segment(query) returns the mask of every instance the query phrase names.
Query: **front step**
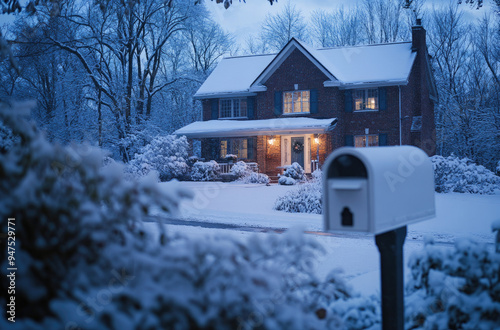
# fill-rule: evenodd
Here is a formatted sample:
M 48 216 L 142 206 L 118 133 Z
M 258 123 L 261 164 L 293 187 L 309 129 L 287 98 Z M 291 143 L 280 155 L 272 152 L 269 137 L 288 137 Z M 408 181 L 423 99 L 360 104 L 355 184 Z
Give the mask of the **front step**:
M 279 179 L 279 177 L 275 175 L 276 176 L 268 176 L 270 180 L 270 183 L 273 184 L 277 184 Z

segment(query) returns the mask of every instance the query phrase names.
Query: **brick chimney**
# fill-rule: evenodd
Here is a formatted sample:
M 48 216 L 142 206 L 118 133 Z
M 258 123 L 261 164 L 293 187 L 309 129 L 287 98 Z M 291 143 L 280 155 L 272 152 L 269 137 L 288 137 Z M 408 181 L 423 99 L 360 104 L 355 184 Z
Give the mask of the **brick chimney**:
M 418 18 L 417 20 L 416 18 L 416 23 L 412 28 L 412 49 L 413 51 L 424 50 L 426 49 L 426 30 L 423 28 L 422 23 L 422 19 Z

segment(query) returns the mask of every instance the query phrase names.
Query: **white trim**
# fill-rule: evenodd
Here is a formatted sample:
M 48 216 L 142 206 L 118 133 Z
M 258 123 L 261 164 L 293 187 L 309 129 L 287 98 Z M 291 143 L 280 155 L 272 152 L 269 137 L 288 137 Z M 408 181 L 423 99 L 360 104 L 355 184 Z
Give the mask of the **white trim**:
M 313 134 L 292 134 L 288 135 L 281 135 L 281 166 L 283 167 L 291 165 L 291 152 L 292 154 L 291 138 L 300 137 L 304 138 L 304 171 L 307 173 L 311 173 L 311 138 L 313 138 Z
M 267 87 L 263 85 L 255 85 L 257 86 L 252 86 L 249 88 L 249 92 L 263 92 L 267 91 Z

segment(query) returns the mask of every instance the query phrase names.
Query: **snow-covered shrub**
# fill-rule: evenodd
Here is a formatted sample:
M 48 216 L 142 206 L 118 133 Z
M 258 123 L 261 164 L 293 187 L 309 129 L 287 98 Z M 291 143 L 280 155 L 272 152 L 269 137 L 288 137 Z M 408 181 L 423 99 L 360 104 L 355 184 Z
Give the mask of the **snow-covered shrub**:
M 196 162 L 201 161 L 203 160 L 197 156 L 190 156 L 189 158 L 188 156 L 187 163 L 190 168 L 196 163 Z
M 278 183 L 282 185 L 294 185 L 296 182 L 305 181 L 305 174 L 303 169 L 301 165 L 296 162 L 295 162 L 290 166 L 288 166 L 282 175 L 281 174 L 278 180 Z
M 466 158 L 461 159 L 454 156 L 445 157 L 441 156 L 431 156 L 434 170 L 435 186 L 436 191 L 444 193 L 452 192 L 467 193 L 492 194 L 500 189 L 500 178 L 483 166 L 475 164 L 470 160 Z
M 195 181 L 211 181 L 215 180 L 219 177 L 220 171 L 220 166 L 216 161 L 212 160 L 208 162 L 196 162 L 193 166 L 191 170 L 191 179 Z
M 233 162 L 237 161 L 237 155 L 231 154 L 226 154 L 226 156 L 224 158 L 226 161 Z
M 321 170 L 316 170 L 313 174 L 313 180 L 302 185 L 293 190 L 289 191 L 283 196 L 278 198 L 275 203 L 274 209 L 287 212 L 296 213 L 311 213 L 322 214 L 322 189 Z
M 298 182 L 296 180 L 290 177 L 284 176 L 280 176 L 278 180 L 278 183 L 281 185 L 294 185 Z
M 174 178 L 183 179 L 189 171 L 189 167 L 186 161 L 188 157 L 188 151 L 189 145 L 186 136 L 179 137 L 172 135 L 166 136 L 158 136 L 153 139 L 150 144 L 143 147 L 128 164 L 128 170 L 140 176 L 146 175 L 153 171 L 157 171 L 161 181 L 168 181 Z
M 247 184 L 253 183 L 258 184 L 268 184 L 270 181 L 269 177 L 266 174 L 254 172 L 250 166 L 246 163 L 242 161 L 239 161 L 231 167 L 230 173 L 234 175 L 238 180 L 240 182 Z
M 270 178 L 266 175 L 267 174 L 254 172 L 252 171 L 247 175 L 239 179 L 239 181 L 244 183 L 247 184 L 266 184 L 270 183 Z
M 245 162 L 241 161 L 236 162 L 231 168 L 230 173 L 237 177 L 235 178 L 240 178 L 249 175 L 252 171 L 251 169 Z
M 481 244 L 467 239 L 457 240 L 453 249 L 437 246 L 431 241 L 427 241 L 424 248 L 420 251 L 410 256 L 409 263 L 411 270 L 411 279 L 407 285 L 406 310 L 406 328 L 437 329 L 500 329 L 500 254 L 495 252 L 486 244 Z
M 110 280 L 108 270 L 112 271 L 113 263 L 107 253 L 117 247 L 129 249 L 140 249 L 144 244 L 142 236 L 134 222 L 147 216 L 152 208 L 174 213 L 182 197 L 191 195 L 180 188 L 160 186 L 148 176 L 139 181 L 132 182 L 123 179 L 123 167 L 115 163 L 102 168 L 103 154 L 99 149 L 84 145 L 67 147 L 49 143 L 38 129 L 24 118 L 29 115 L 30 105 L 17 105 L 12 107 L 0 104 L 0 119 L 9 127 L 16 138 L 11 146 L 0 154 L 0 231 L 6 234 L 8 225 L 15 229 L 15 258 L 18 269 L 16 273 L 16 322 L 23 318 L 39 321 L 53 314 L 59 300 L 69 299 L 72 294 L 79 295 Z M 0 253 L 0 265 L 4 271 L 7 267 L 7 253 Z M 7 239 L 0 239 L 1 251 L 7 251 Z M 7 287 L 7 276 L 1 276 L 2 287 Z M 5 306 L 6 295 L 1 294 L 0 303 Z M 14 218 L 10 225 L 7 218 Z M 78 307 L 78 300 L 71 303 Z M 49 328 L 64 328 L 64 325 Z M 66 308 L 72 309 L 68 301 Z M 83 285 L 80 290 L 77 285 Z
M 498 161 L 496 168 L 496 175 L 499 176 L 500 176 L 500 161 Z

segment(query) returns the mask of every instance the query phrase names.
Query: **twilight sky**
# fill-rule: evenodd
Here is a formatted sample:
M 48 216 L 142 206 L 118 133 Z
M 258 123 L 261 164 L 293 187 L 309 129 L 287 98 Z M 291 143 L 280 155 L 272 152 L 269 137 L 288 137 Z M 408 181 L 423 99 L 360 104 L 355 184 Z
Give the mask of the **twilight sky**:
M 271 6 L 266 0 L 246 0 L 246 3 L 238 0 L 233 0 L 233 4 L 226 10 L 223 5 L 210 0 L 205 0 L 204 2 L 214 18 L 222 27 L 226 31 L 234 34 L 242 47 L 247 36 L 258 32 L 261 24 L 267 14 L 274 14 L 281 11 L 285 4 L 290 2 L 300 9 L 306 18 L 316 9 L 323 9 L 328 11 L 343 5 L 347 8 L 363 1 L 364 0 L 279 0 Z M 460 7 L 464 10 L 466 16 L 475 17 L 481 17 L 488 12 L 492 12 L 491 7 L 492 0 L 485 0 L 484 6 L 479 10 L 472 8 L 464 2 Z M 424 6 L 430 9 L 434 6 L 438 6 L 447 5 L 449 2 L 456 3 L 458 0 L 426 0 Z
M 226 10 L 222 4 L 216 4 L 215 0 L 205 0 L 204 3 L 211 13 L 213 18 L 228 32 L 233 33 L 242 47 L 247 36 L 258 32 L 261 24 L 267 14 L 274 14 L 282 10 L 287 2 L 291 2 L 300 10 L 306 18 L 316 9 L 330 10 L 343 5 L 347 8 L 363 1 L 364 0 L 279 0 L 271 6 L 266 0 L 246 0 L 246 3 L 239 0 L 233 0 L 233 4 Z M 492 12 L 492 0 L 485 0 L 484 6 L 479 11 L 472 8 L 464 3 L 460 6 L 465 12 L 465 16 L 476 17 L 480 17 L 489 12 Z M 426 0 L 425 5 L 429 9 L 435 6 L 447 5 L 449 2 L 456 3 L 458 0 Z M 15 15 L 10 15 L 0 14 L 0 27 L 7 22 L 13 21 Z M 192 0 L 178 0 L 181 1 L 194 1 Z

